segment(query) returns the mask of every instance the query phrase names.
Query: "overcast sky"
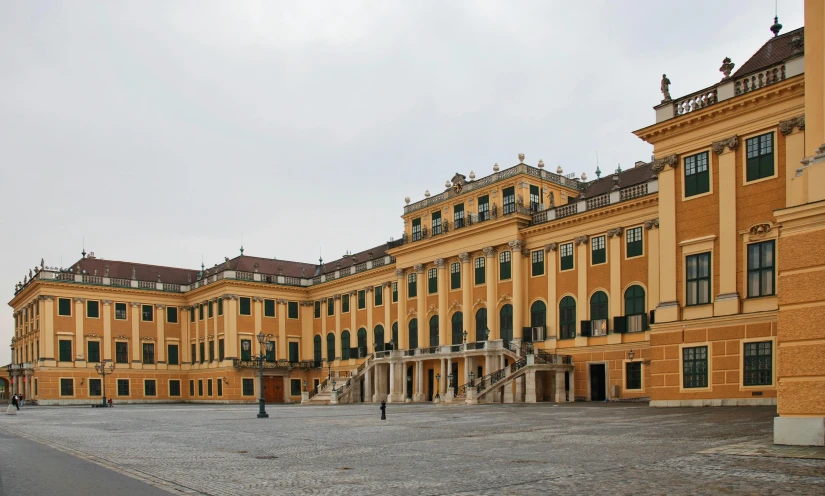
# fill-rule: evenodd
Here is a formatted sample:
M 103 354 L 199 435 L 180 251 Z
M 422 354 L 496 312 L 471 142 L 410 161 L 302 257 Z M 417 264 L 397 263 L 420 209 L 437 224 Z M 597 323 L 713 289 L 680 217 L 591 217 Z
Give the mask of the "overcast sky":
M 662 72 L 668 74 L 674 98 L 717 83 L 725 55 L 739 66 L 770 37 L 775 0 L 693 0 L 679 4 L 667 1 L 332 2 L 144 1 L 128 2 L 0 2 L 0 228 L 3 235 L 0 286 L 7 302 L 13 297 L 13 286 L 44 257 L 46 265 L 67 266 L 79 259 L 82 246 L 102 258 L 194 268 L 237 255 L 242 239 L 247 254 L 311 262 L 365 249 L 401 235 L 404 196 L 420 201 L 426 188 L 435 194 L 454 173 L 489 175 L 495 161 L 504 167 L 516 164 L 521 151 L 530 165 L 542 158 L 549 169 L 594 176 L 597 155 L 604 173 L 650 158 L 653 149 L 631 133 L 653 123 Z M 786 32 L 803 24 L 802 0 L 780 0 L 779 13 Z M 13 331 L 11 307 L 0 309 L 0 343 L 9 343 Z M 9 348 L 1 345 L 0 362 L 9 362 Z

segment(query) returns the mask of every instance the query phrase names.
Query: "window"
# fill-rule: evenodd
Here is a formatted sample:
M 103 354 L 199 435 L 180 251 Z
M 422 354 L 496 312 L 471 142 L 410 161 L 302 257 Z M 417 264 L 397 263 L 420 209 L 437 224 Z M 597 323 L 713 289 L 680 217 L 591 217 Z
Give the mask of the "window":
M 251 315 L 251 299 L 248 297 L 239 297 L 239 315 Z
M 591 264 L 593 265 L 602 264 L 606 262 L 605 236 L 599 236 L 591 239 Z
M 707 346 L 683 348 L 683 388 L 703 388 L 708 386 Z
M 515 196 L 514 187 L 503 188 L 503 214 L 507 215 L 515 211 Z
M 643 255 L 642 226 L 626 230 L 626 254 L 627 258 L 637 257 Z
M 213 339 L 212 341 L 209 341 L 208 349 L 209 351 L 209 362 L 214 361 L 214 347 L 215 343 Z
M 254 396 L 254 379 L 250 378 L 242 378 L 242 396 Z
M 366 305 L 366 291 L 364 290 L 359 290 L 357 293 L 357 307 L 360 311 L 360 309 L 365 309 Z
M 212 396 L 213 394 L 213 381 L 212 379 L 208 379 L 207 382 L 207 396 Z
M 539 191 L 539 187 L 535 185 L 530 185 L 529 189 L 530 195 L 530 208 L 531 212 L 535 212 L 539 211 L 541 202 L 541 196 Z
M 321 302 L 317 300 L 314 303 L 314 318 L 318 319 L 319 318 L 321 317 Z
M 167 323 L 178 323 L 178 308 L 176 307 L 167 307 L 166 310 Z
M 412 241 L 417 241 L 422 239 L 421 222 L 421 218 L 417 218 L 412 220 Z
M 143 353 L 143 357 L 142 364 L 155 364 L 154 353 L 154 343 L 143 343 L 142 347 Z
M 73 379 L 69 378 L 67 379 L 60 379 L 60 396 L 74 396 L 73 383 Z
M 485 195 L 478 198 L 478 218 L 479 222 L 484 221 L 490 219 L 489 196 Z
M 275 318 L 275 300 L 265 299 L 264 302 L 264 317 L 268 317 Z
M 341 299 L 342 313 L 348 313 L 350 310 L 350 298 L 349 294 L 343 294 L 342 296 L 341 294 Z
M 375 306 L 379 306 L 383 305 L 383 287 L 381 286 L 376 286 L 374 289 L 374 304 Z
M 167 346 L 167 363 L 170 365 L 179 365 L 179 349 L 178 345 L 171 345 L 171 344 Z
M 590 324 L 591 336 L 603 336 L 607 334 L 608 328 L 608 298 L 605 292 L 601 291 L 597 291 L 592 296 L 590 300 Z
M 181 396 L 181 391 L 180 380 L 169 380 L 169 397 L 177 397 Z
M 532 276 L 539 276 L 544 275 L 545 271 L 544 266 L 544 250 L 536 250 L 531 253 L 532 271 Z
M 198 381 L 198 396 L 203 396 L 204 391 L 203 386 L 203 381 L 204 380 L 200 379 Z
M 293 396 L 301 396 L 301 380 L 299 379 L 291 379 L 290 382 L 290 395 Z
M 87 344 L 87 358 L 86 356 L 88 362 L 100 362 L 100 341 L 88 341 Z
M 454 206 L 454 228 L 460 228 L 464 226 L 464 207 L 463 203 Z
M 460 263 L 455 262 L 450 265 L 450 289 L 460 289 L 461 285 Z
M 214 316 L 214 306 L 212 301 L 209 301 L 207 305 L 208 311 L 208 318 L 213 318 Z
M 573 243 L 567 243 L 560 246 L 560 270 L 570 270 L 574 268 Z
M 565 296 L 561 301 L 559 305 L 560 328 L 560 339 L 571 339 L 576 337 L 576 303 L 572 296 Z
M 408 298 L 412 298 L 417 296 L 417 273 L 412 273 L 408 275 Z
M 59 340 L 59 361 L 64 362 L 72 362 L 72 340 Z
M 710 303 L 711 286 L 710 277 L 710 273 L 711 253 L 700 253 L 702 254 L 691 255 L 686 258 L 687 294 L 687 305 L 697 305 Z
M 440 211 L 432 213 L 431 218 L 431 235 L 434 236 L 441 233 L 442 231 L 441 212 Z
M 756 342 L 744 343 L 744 372 L 743 377 L 745 386 L 771 385 L 773 383 L 772 378 L 772 341 L 766 341 L 764 342 Z
M 102 388 L 101 379 L 89 379 L 89 396 L 102 396 Z
M 147 322 L 152 322 L 154 319 L 154 309 L 152 305 L 142 305 L 142 309 L 141 311 L 142 317 L 142 321 Z
M 640 285 L 631 285 L 625 292 L 625 317 L 626 321 L 625 330 L 628 332 L 635 332 L 642 331 L 647 329 L 647 314 L 645 310 L 645 291 Z M 622 332 L 618 327 L 614 332 Z
M 191 344 L 191 363 L 193 364 L 197 362 L 197 355 L 196 344 L 192 343 L 194 344 Z
M 298 319 L 298 303 L 294 301 L 290 301 L 289 303 L 288 301 L 288 319 Z
M 775 293 L 774 281 L 775 247 L 775 241 L 772 240 L 748 245 L 748 297 L 756 297 L 774 295 Z
M 534 302 L 531 306 L 530 310 L 531 314 L 531 318 L 530 323 L 531 327 L 546 327 L 546 306 L 544 302 L 539 300 Z
M 190 323 L 194 323 L 195 321 L 195 308 L 194 306 L 190 306 L 189 309 L 190 319 Z
M 431 347 L 439 345 L 439 320 L 438 315 L 433 315 L 430 319 L 429 323 L 430 331 L 430 341 L 429 346 Z
M 511 341 L 513 338 L 513 305 L 507 304 L 502 306 L 499 312 L 499 323 L 501 339 L 505 341 Z
M 359 356 L 353 358 L 365 357 L 367 353 L 367 333 L 366 329 L 362 327 L 358 330 L 357 335 L 357 344 Z
M 642 367 L 642 362 L 626 362 L 626 390 L 637 390 L 642 389 L 642 377 L 641 373 Z
M 128 379 L 117 379 L 117 396 L 129 396 L 130 392 L 130 384 Z
M 99 301 L 93 300 L 87 300 L 86 305 L 86 318 L 99 318 Z
M 225 358 L 225 348 L 224 339 L 222 338 L 218 340 L 218 345 L 219 361 L 223 361 Z
M 223 383 L 221 378 L 218 378 L 217 381 L 217 396 L 219 396 L 219 397 L 223 396 Z
M 115 342 L 116 351 L 115 358 L 116 363 L 129 363 L 128 356 L 128 342 Z
M 430 294 L 437 293 L 438 290 L 437 286 L 438 278 L 437 272 L 437 268 L 429 268 L 428 271 L 428 293 Z
M 350 359 L 350 353 L 351 341 L 350 334 L 348 330 L 344 330 L 341 335 L 341 353 L 342 357 L 341 358 L 345 360 Z
M 115 303 L 115 320 L 127 320 L 127 308 L 126 303 Z
M 773 132 L 747 139 L 746 144 L 747 157 L 746 164 L 746 181 L 752 181 L 767 177 L 773 176 L 774 172 L 773 137 Z
M 409 349 L 418 349 L 418 338 L 417 323 L 417 319 L 413 317 L 410 321 L 408 325 L 409 335 L 408 337 L 409 341 Z
M 288 343 L 288 358 L 290 363 L 299 363 L 299 343 L 294 341 Z
M 476 285 L 484 284 L 486 279 L 486 261 L 485 257 L 477 257 L 474 262 L 474 276 Z
M 218 311 L 218 315 L 221 316 L 223 315 L 223 298 L 218 298 L 218 304 L 217 302 Z
M 265 344 L 265 361 L 274 362 L 276 361 L 275 343 L 271 341 Z
M 58 298 L 58 316 L 71 316 L 71 298 Z
M 511 251 L 504 251 L 499 254 L 499 263 L 500 267 L 499 278 L 501 280 L 506 280 L 511 278 Z
M 391 338 L 393 349 L 397 349 L 401 346 L 400 345 L 398 337 L 398 322 L 394 322 L 392 325 L 392 331 L 391 329 L 392 336 Z
M 189 383 L 189 393 L 190 397 L 196 396 L 195 395 L 195 391 L 194 380 L 190 380 Z
M 251 340 L 246 340 L 244 338 L 241 342 L 241 360 L 246 361 L 251 360 Z
M 327 315 L 329 316 L 333 316 L 335 307 L 333 298 L 327 298 Z
M 156 396 L 156 380 L 144 380 L 144 396 L 150 397 L 151 396 Z
M 384 329 L 382 325 L 377 325 L 374 329 L 374 347 L 375 351 L 385 351 L 385 346 Z
M 710 191 L 710 176 L 708 166 L 708 152 L 704 152 L 684 158 L 685 177 L 685 197 L 706 193 Z
M 206 344 L 202 342 L 199 344 L 199 348 L 200 362 L 202 364 L 206 362 L 205 345 Z
M 199 306 L 198 318 L 202 321 L 204 318 L 204 306 L 205 305 L 201 304 Z
M 393 281 L 392 286 L 392 302 L 394 303 L 398 301 L 398 283 Z

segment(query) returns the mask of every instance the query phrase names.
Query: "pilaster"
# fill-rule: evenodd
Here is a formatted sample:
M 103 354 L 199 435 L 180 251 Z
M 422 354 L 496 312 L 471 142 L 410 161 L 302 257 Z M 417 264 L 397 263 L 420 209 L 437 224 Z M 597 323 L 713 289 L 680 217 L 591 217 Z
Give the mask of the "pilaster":
M 165 328 L 165 313 L 166 305 L 162 304 L 155 304 L 155 313 L 157 328 L 157 339 L 156 350 L 157 364 L 162 365 L 166 365 L 166 351 Z
M 75 366 L 84 367 L 85 365 L 85 342 L 83 328 L 84 328 L 85 314 L 85 298 L 74 298 L 75 310 L 75 323 L 76 327 L 75 332 L 75 347 L 74 352 L 76 357 Z
M 576 323 L 576 336 L 580 336 L 578 327 L 580 322 L 589 318 L 589 307 L 587 277 L 587 271 L 589 263 L 588 243 L 589 239 L 586 235 L 575 238 L 576 252 L 575 260 L 577 275 L 577 301 L 576 310 L 577 314 Z
M 621 226 L 607 231 L 609 247 L 610 292 L 610 296 L 609 301 L 610 303 L 609 316 L 619 316 L 624 314 L 622 307 L 623 297 L 621 280 L 622 238 L 623 230 Z
M 659 190 L 659 256 L 659 282 L 659 303 L 656 309 L 656 323 L 679 321 L 679 305 L 676 294 L 676 262 L 677 252 L 676 229 L 676 202 L 677 196 L 675 176 L 678 172 L 679 157 L 674 154 L 661 159 L 654 160 L 651 167 L 654 172 L 658 174 Z
M 311 336 L 313 332 L 313 320 L 314 304 L 311 302 L 300 302 L 299 307 L 299 316 L 301 319 L 301 336 L 307 335 Z M 275 357 L 283 360 L 288 360 L 288 351 L 286 325 L 286 315 L 284 312 L 284 317 L 279 323 L 278 348 L 281 350 L 279 355 Z M 322 350 L 324 350 L 325 341 L 325 335 L 322 339 Z
M 407 349 L 409 345 L 407 318 L 407 292 L 405 271 L 402 269 L 396 269 L 395 274 L 397 281 L 398 294 L 397 313 L 397 317 L 399 329 L 399 340 L 398 347 L 401 349 Z
M 102 307 L 103 329 L 103 338 L 102 361 L 112 361 L 112 347 L 111 324 L 112 314 L 111 316 L 112 300 L 101 300 Z
M 461 273 L 462 303 L 462 309 L 465 328 L 474 338 L 476 329 L 475 314 L 472 304 L 472 283 L 471 274 L 472 270 L 471 257 L 469 253 L 465 252 L 458 255 L 461 263 L 460 267 Z M 442 372 L 442 379 L 446 379 L 446 375 Z
M 392 330 L 391 312 L 392 298 L 392 282 L 384 282 L 382 290 L 382 299 L 384 311 L 385 342 L 394 341 Z M 395 349 L 399 347 L 399 342 L 394 342 Z M 386 339 L 388 335 L 390 339 Z
M 547 267 L 547 327 L 547 338 L 555 337 L 557 340 L 559 336 L 558 327 L 558 306 L 556 282 L 557 272 L 557 256 L 556 252 L 558 248 L 557 243 L 551 243 L 545 246 Z
M 523 242 L 520 240 L 514 240 L 507 243 L 511 249 L 512 282 L 513 300 L 513 338 L 521 338 L 523 333 L 525 308 L 526 308 L 523 275 L 523 259 L 522 252 Z
M 497 340 L 501 339 L 498 310 L 497 305 L 497 273 L 495 269 L 496 265 L 495 263 L 496 251 L 494 247 L 491 246 L 481 249 L 485 256 L 485 268 L 486 302 L 488 326 L 491 330 L 490 340 Z
M 660 287 L 660 275 L 659 270 L 660 264 L 659 259 L 660 255 L 659 242 L 659 220 L 656 218 L 644 222 L 644 235 L 647 239 L 648 283 L 648 303 L 647 310 L 651 310 L 656 309 L 659 303 Z M 674 273 L 672 277 L 676 277 Z
M 141 368 L 140 351 L 140 343 L 141 343 L 139 334 L 140 312 L 140 308 L 141 304 L 138 302 L 130 302 L 131 318 L 131 335 L 132 353 L 131 368 Z
M 418 343 L 419 347 L 425 347 L 429 346 L 429 323 L 427 322 L 426 305 L 426 290 L 424 274 L 425 270 L 423 264 L 417 264 L 413 267 L 416 273 L 417 295 L 417 321 Z
M 364 289 L 365 293 L 367 321 L 367 354 L 373 353 L 375 351 L 374 332 L 374 321 L 373 317 L 374 301 L 373 286 L 369 286 Z
M 238 315 L 238 295 L 224 295 L 224 322 L 229 321 L 228 332 L 225 332 L 225 345 L 226 359 L 229 360 L 240 357 L 239 350 L 239 343 L 237 319 Z
M 41 316 L 41 333 L 40 338 L 43 344 L 42 357 L 45 366 L 54 366 L 56 362 L 55 349 L 55 340 L 54 317 L 55 313 L 54 302 L 54 296 L 48 295 L 41 295 L 40 297 L 44 303 L 44 310 Z
M 452 344 L 451 325 L 448 316 L 448 292 L 446 264 L 444 259 L 439 258 L 434 261 L 437 271 L 438 309 L 439 331 L 439 345 L 447 345 Z
M 334 295 L 335 319 L 335 327 L 339 337 L 336 341 L 336 356 L 343 356 L 342 351 L 342 344 L 340 341 L 340 336 L 342 332 L 341 321 L 341 314 L 342 308 L 341 295 Z M 309 342 L 313 342 L 314 337 L 310 331 L 310 335 L 305 338 Z M 322 332 L 322 350 L 325 336 Z M 352 339 L 353 331 L 350 329 L 350 339 Z
M 739 145 L 739 139 L 737 135 L 727 139 L 713 143 L 712 147 L 713 151 L 718 157 L 718 168 L 719 190 L 726 193 L 719 195 L 719 284 L 718 295 L 714 302 L 714 315 L 718 316 L 729 315 L 739 313 L 739 298 L 736 281 L 737 269 L 737 240 L 738 234 L 736 226 L 736 151 Z

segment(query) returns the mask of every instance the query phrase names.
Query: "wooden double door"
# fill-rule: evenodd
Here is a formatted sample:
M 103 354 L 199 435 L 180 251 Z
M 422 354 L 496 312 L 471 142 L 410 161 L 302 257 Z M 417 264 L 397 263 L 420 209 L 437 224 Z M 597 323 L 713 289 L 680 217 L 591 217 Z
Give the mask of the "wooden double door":
M 284 403 L 284 381 L 283 377 L 277 376 L 264 376 L 263 381 L 263 396 L 266 403 Z

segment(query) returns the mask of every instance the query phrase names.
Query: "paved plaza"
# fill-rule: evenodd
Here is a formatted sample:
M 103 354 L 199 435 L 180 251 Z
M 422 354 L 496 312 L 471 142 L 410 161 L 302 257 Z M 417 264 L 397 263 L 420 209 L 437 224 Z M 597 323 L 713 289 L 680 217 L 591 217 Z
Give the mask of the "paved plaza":
M 381 421 L 378 405 L 302 406 L 294 405 L 268 406 L 269 419 L 255 419 L 256 406 L 226 405 L 125 405 L 110 409 L 71 407 L 30 407 L 13 416 L 0 416 L 0 430 L 46 445 L 177 494 L 240 495 L 521 495 L 565 492 L 569 494 L 825 494 L 825 462 L 814 449 L 804 458 L 772 456 L 756 447 L 769 444 L 774 408 L 724 408 L 654 409 L 642 404 L 562 404 L 474 406 L 387 405 L 387 421 Z

